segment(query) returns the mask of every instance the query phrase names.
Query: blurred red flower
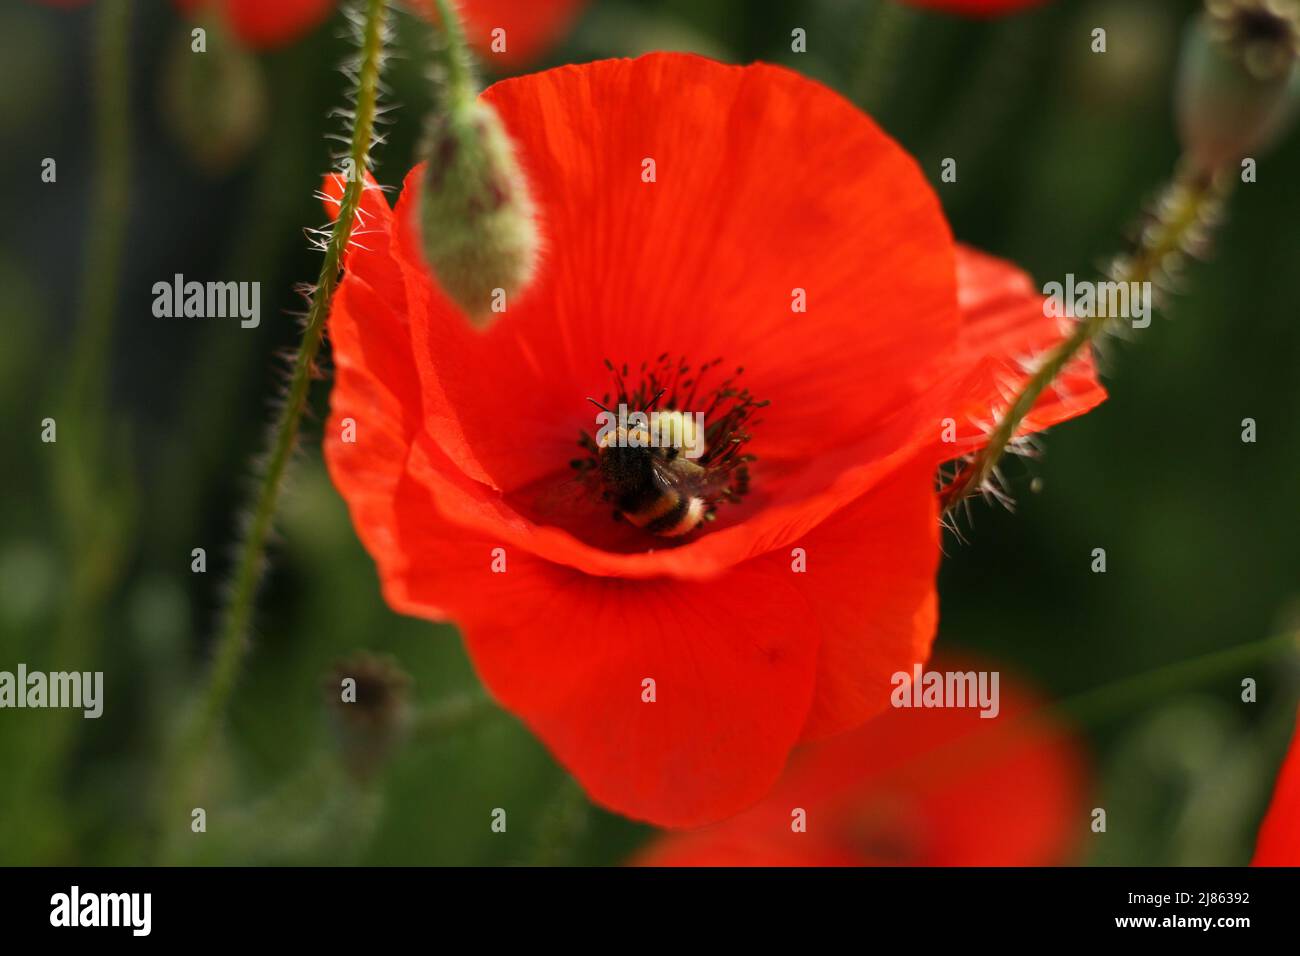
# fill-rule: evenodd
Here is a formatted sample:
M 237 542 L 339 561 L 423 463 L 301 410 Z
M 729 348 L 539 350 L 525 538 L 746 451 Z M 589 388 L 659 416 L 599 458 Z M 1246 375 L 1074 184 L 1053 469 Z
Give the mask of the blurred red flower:
M 458 0 L 468 38 L 490 62 L 499 60 L 506 67 L 528 62 L 561 38 L 586 0 Z M 246 45 L 259 48 L 271 48 L 292 42 L 318 26 L 329 17 L 338 0 L 174 0 L 180 9 L 190 13 L 214 3 L 221 7 L 234 34 Z M 492 31 L 497 28 L 505 29 L 505 49 L 499 53 L 490 49 Z M 411 0 L 411 8 L 431 17 L 435 8 L 435 0 Z
M 758 805 L 722 823 L 699 830 L 662 836 L 639 853 L 633 863 L 652 866 L 823 866 L 886 865 L 951 866 L 1033 866 L 1066 864 L 1087 824 L 1084 802 L 1087 775 L 1081 747 L 1066 727 L 1045 715 L 1014 723 L 1044 706 L 1038 695 L 1000 675 L 1000 713 L 993 719 L 982 718 L 977 708 L 893 709 L 854 731 L 797 750 L 777 785 Z M 989 664 L 941 658 L 928 666 L 937 671 L 987 670 Z
M 1016 362 L 1058 342 L 1061 332 L 1025 275 L 1004 262 L 955 246 L 935 196 L 911 158 L 845 99 L 789 70 L 766 65 L 731 67 L 690 55 L 657 54 L 562 68 L 498 83 L 482 94 L 499 112 L 534 186 L 547 251 L 532 285 L 486 333 L 473 329 L 444 296 L 422 262 L 415 228 L 423 171 L 410 173 L 394 213 L 377 189 L 369 189 L 329 322 L 337 372 L 325 442 L 327 465 L 396 610 L 459 625 L 479 674 L 500 702 L 527 722 L 597 802 L 630 816 L 681 827 L 716 821 L 756 801 L 773 783 L 794 744 L 855 727 L 887 706 L 890 675 L 927 658 L 935 627 L 939 533 L 934 477 L 937 464 L 977 445 L 992 411 L 1022 373 Z M 636 376 L 666 352 L 694 367 L 720 356 L 768 406 L 753 430 L 750 491 L 739 505 L 724 505 L 710 531 L 668 540 L 611 520 L 609 508 L 569 476 L 578 434 L 595 430 L 588 398 L 609 392 L 608 357 Z M 1079 365 L 1030 418 L 1037 429 L 1081 413 L 1104 398 L 1089 366 Z
M 336 5 L 336 0 L 224 0 L 174 0 L 178 8 L 189 15 L 214 6 L 220 9 L 231 31 L 245 45 L 256 48 L 272 48 L 289 44 L 316 28 L 328 18 Z
M 487 63 L 515 67 L 534 61 L 563 38 L 588 0 L 457 0 L 468 39 Z M 431 19 L 436 19 L 436 0 L 409 0 L 412 6 Z M 504 30 L 504 49 L 492 50 L 492 32 L 497 29 Z
M 913 6 L 972 16 L 996 16 L 1019 11 L 1042 4 L 1045 0 L 903 0 Z
M 1252 865 L 1261 866 L 1300 866 L 1300 718 L 1298 718 L 1296 733 L 1279 774 L 1271 804 L 1260 829 Z

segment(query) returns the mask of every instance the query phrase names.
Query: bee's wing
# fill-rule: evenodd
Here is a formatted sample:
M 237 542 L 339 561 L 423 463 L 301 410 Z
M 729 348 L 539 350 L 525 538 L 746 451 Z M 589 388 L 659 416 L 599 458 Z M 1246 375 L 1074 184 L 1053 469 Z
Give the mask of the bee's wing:
M 654 480 L 663 490 L 689 497 L 694 496 L 708 496 L 718 490 L 716 481 L 707 468 L 681 458 L 669 461 L 654 455 L 651 459 Z

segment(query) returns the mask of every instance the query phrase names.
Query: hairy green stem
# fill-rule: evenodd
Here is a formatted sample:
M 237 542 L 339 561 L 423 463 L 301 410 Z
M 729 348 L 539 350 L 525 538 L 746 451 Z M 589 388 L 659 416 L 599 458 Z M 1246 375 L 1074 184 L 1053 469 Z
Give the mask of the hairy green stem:
M 376 113 L 388 6 L 386 0 L 367 0 L 362 42 L 355 115 L 348 156 L 353 174 L 345 186 L 337 218 L 329 238 L 303 335 L 294 363 L 287 395 L 273 429 L 270 450 L 258 488 L 250 525 L 239 552 L 231 596 L 223 614 L 210 676 L 201 701 L 194 729 L 185 749 L 196 758 L 205 751 L 233 690 L 248 644 L 248 632 L 266 547 L 287 466 L 292 456 L 332 298 L 339 280 L 343 253 L 351 236 L 364 187 Z
M 461 102 L 473 99 L 476 94 L 472 59 L 469 52 L 463 28 L 458 14 L 450 0 L 435 0 L 441 25 L 442 43 L 437 52 L 444 71 L 448 102 Z
M 1223 187 L 1216 187 L 1212 178 L 1184 173 L 1177 175 L 1155 204 L 1152 221 L 1143 225 L 1134 253 L 1116 263 L 1109 280 L 1121 283 L 1154 281 L 1164 273 L 1168 258 L 1179 254 L 1198 241 L 1210 211 L 1222 197 Z M 944 514 L 950 513 L 969 496 L 981 490 L 1016 437 L 1019 429 L 1041 395 L 1070 364 L 1117 320 L 1099 308 L 1094 315 L 1077 321 L 1071 335 L 1049 352 L 1022 387 L 1011 406 L 998 422 L 990 435 L 987 443 L 940 493 Z

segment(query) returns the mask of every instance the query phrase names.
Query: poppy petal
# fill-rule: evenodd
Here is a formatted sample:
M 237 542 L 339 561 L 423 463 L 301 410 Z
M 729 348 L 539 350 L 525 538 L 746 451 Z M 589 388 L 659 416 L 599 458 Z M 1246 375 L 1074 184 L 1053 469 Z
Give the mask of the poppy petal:
M 932 469 L 927 459 L 917 459 L 891 479 L 837 513 L 812 532 L 804 545 L 808 564 L 799 586 L 811 605 L 821 630 L 816 693 L 803 734 L 805 739 L 821 738 L 858 726 L 887 707 L 892 675 L 927 660 L 939 617 L 935 578 L 940 560 L 939 533 Z
M 853 732 L 800 748 L 775 788 L 757 806 L 713 827 L 661 838 L 642 851 L 635 862 L 656 866 L 799 865 L 1033 866 L 1068 863 L 1080 830 L 1087 767 L 1080 747 L 1068 728 L 1042 712 L 1041 696 L 999 672 L 999 716 L 986 720 L 977 708 L 894 709 Z M 929 669 L 944 672 L 988 671 L 990 665 L 941 656 Z M 796 811 L 803 811 L 805 828 L 792 827 Z
M 419 381 L 413 361 L 400 270 L 388 251 L 392 213 L 380 188 L 368 177 L 344 259 L 346 274 L 333 299 L 328 324 L 335 374 L 322 450 L 333 481 L 347 503 L 359 537 L 384 570 L 387 557 L 398 553 L 394 509 L 397 485 L 405 469 L 409 451 L 421 427 Z M 321 195 L 329 215 L 337 216 L 344 183 L 340 174 L 327 176 Z
M 958 292 L 963 324 L 956 354 L 951 358 L 950 373 L 954 386 L 942 410 L 955 422 L 955 442 L 940 448 L 941 458 L 950 459 L 984 444 L 988 429 L 1001 417 L 1035 367 L 1034 363 L 1071 333 L 1067 321 L 1049 316 L 1044 309 L 1046 298 L 1035 288 L 1029 276 L 1013 264 L 968 247 L 957 246 Z M 1058 375 L 1018 428 L 1017 435 L 1038 432 L 1067 419 L 1084 414 L 1105 399 L 1090 352 L 1086 350 Z
M 461 0 L 458 4 L 467 38 L 487 64 L 509 69 L 531 62 L 562 38 L 588 0 Z M 427 18 L 437 21 L 435 0 L 412 0 L 414 8 Z
M 766 67 L 732 68 L 689 56 L 663 55 L 559 70 L 494 86 L 505 119 L 520 136 L 522 159 L 551 202 L 543 217 L 551 243 L 550 268 L 487 336 L 473 331 L 444 299 L 423 265 L 409 222 L 421 174 L 412 172 L 398 206 L 398 247 L 428 427 L 454 468 L 435 491 L 448 517 L 593 574 L 706 578 L 805 532 L 909 458 L 914 423 L 897 413 L 905 397 L 925 387 L 906 366 L 955 339 L 957 328 L 950 242 L 936 202 L 909 158 L 867 120 L 834 94 L 787 71 Z M 784 396 L 785 412 L 764 422 L 756 506 L 738 510 L 707 537 L 649 554 L 640 538 L 623 550 L 590 545 L 520 505 L 517 491 L 530 480 L 552 480 L 574 454 L 576 435 L 593 427 L 584 398 L 610 387 L 602 356 L 637 351 L 656 354 L 674 340 L 698 347 L 703 356 L 727 346 L 767 373 L 770 390 Z M 581 123 L 572 103 L 597 103 L 616 117 L 639 86 L 684 86 L 702 93 L 680 128 L 668 122 L 660 141 L 725 150 L 733 167 L 698 171 L 674 187 L 640 182 L 636 125 Z M 815 138 L 824 144 L 832 188 L 812 187 L 801 143 Z M 721 250 L 697 248 L 702 230 L 678 209 L 708 208 Z M 729 130 L 771 121 L 780 135 L 744 143 L 741 157 Z M 801 280 L 821 306 L 806 316 L 790 312 L 792 282 Z M 685 282 L 668 260 L 696 263 L 719 260 L 718 282 L 694 269 Z M 590 194 L 596 167 L 603 168 L 618 202 Z M 717 322 L 702 324 L 689 315 L 701 294 L 718 314 Z M 718 186 L 734 174 L 743 202 Z M 762 285 L 769 314 L 753 298 L 752 285 Z M 674 199 L 646 201 L 644 185 Z M 800 356 L 819 369 L 817 377 L 801 373 Z M 864 315 L 858 303 L 863 295 L 880 305 Z M 658 317 L 637 321 L 627 314 L 649 309 Z M 628 235 L 647 237 L 644 248 L 626 244 Z M 684 255 L 661 255 L 665 246 L 686 247 Z M 890 229 L 912 239 L 883 242 Z M 853 265 L 863 255 L 881 268 Z M 775 202 L 770 177 L 781 179 Z M 788 278 L 764 285 L 783 269 Z M 605 223 L 602 209 L 620 210 Z
M 386 582 L 386 592 L 408 610 L 422 603 L 446 611 L 458 622 L 480 678 L 502 704 L 524 720 L 580 782 L 593 800 L 628 816 L 671 826 L 695 826 L 716 820 L 758 799 L 776 778 L 801 729 L 813 690 L 818 638 L 806 632 L 809 609 L 787 569 L 756 562 L 735 569 L 717 583 L 597 579 L 511 549 L 497 550 L 490 539 L 467 535 L 440 520 L 426 490 L 408 476 L 401 481 L 395 507 L 405 564 L 400 580 Z M 647 679 L 653 681 L 654 701 L 646 701 Z
M 410 220 L 421 178 L 418 168 L 409 178 L 398 207 L 400 247 L 428 421 L 456 473 L 445 477 L 439 498 L 456 520 L 481 521 L 484 532 L 507 534 L 515 544 L 593 574 L 706 578 L 768 547 L 783 546 L 867 489 L 923 442 L 935 445 L 935 464 L 978 446 L 985 436 L 977 424 L 993 416 L 1015 361 L 1058 342 L 1063 330 L 1042 314 L 1042 298 L 1015 267 L 964 249 L 959 270 L 963 314 L 953 347 L 932 352 L 954 356 L 946 364 L 913 362 L 928 370 L 895 389 L 873 376 L 888 399 L 843 400 L 849 386 L 821 375 L 800 377 L 821 391 L 820 399 L 795 386 L 785 389 L 786 405 L 817 411 L 821 423 L 791 418 L 796 433 L 817 446 L 782 441 L 769 413 L 755 446 L 761 453 L 755 471 L 767 505 L 748 521 L 743 509 L 698 540 L 648 554 L 591 545 L 506 496 L 521 487 L 554 479 L 554 469 L 574 453 L 574 436 L 592 425 L 566 408 L 565 390 L 549 387 L 554 379 L 579 382 L 572 395 L 600 394 L 608 384 L 601 353 L 620 354 L 613 348 L 590 349 L 591 341 L 609 330 L 592 315 L 626 313 L 627 307 L 609 308 L 610 287 L 626 288 L 628 280 L 612 268 L 608 240 L 593 247 L 589 233 L 618 234 L 579 215 L 578 209 L 636 208 L 636 189 L 612 205 L 601 198 L 553 205 L 543 216 L 551 243 L 551 261 L 534 289 L 486 337 L 471 330 L 436 288 L 421 261 Z M 586 195 L 612 147 L 578 137 L 572 131 L 586 128 L 554 101 L 567 94 L 582 104 L 597 95 L 575 79 L 586 68 L 568 68 L 493 86 L 504 117 L 519 137 L 522 157 L 546 196 Z M 1086 361 L 1057 390 L 1049 391 L 1022 430 L 1032 430 L 1087 409 L 1102 396 Z M 858 116 L 872 147 L 896 159 L 896 149 L 860 115 L 828 93 L 839 121 Z M 600 85 L 630 83 L 617 72 L 648 61 L 684 60 L 694 69 L 709 62 L 692 57 L 654 57 L 592 65 L 613 72 Z M 675 327 L 670 315 L 661 325 L 664 337 L 638 347 L 642 354 L 654 353 L 672 338 L 698 343 L 700 335 Z M 951 413 L 964 430 L 958 445 L 939 446 L 939 422 Z M 804 368 L 789 360 L 798 347 L 773 334 L 785 358 L 758 363 L 774 369 Z M 821 316 L 805 330 L 844 350 Z M 887 406 L 872 411 L 870 426 L 853 422 L 852 409 L 873 402 Z M 920 321 L 893 319 L 927 342 L 923 309 Z M 620 321 L 613 326 L 640 335 L 657 323 Z M 773 479 L 783 454 L 801 463 Z M 673 234 L 672 222 L 633 231 Z M 908 360 L 892 344 L 882 350 L 906 366 Z M 735 69 L 710 64 L 732 79 Z M 914 261 L 934 260 L 917 248 Z M 772 70 L 782 83 L 790 83 L 785 71 Z M 812 367 L 837 365 L 827 356 Z M 862 368 L 849 361 L 840 364 L 856 373 Z M 638 540 L 624 550 L 645 551 Z
M 246 45 L 257 48 L 271 48 L 288 44 L 309 32 L 327 19 L 334 8 L 336 0 L 224 0 L 228 20 L 235 35 Z
M 400 420 L 389 391 L 410 387 L 410 372 L 394 368 L 383 384 L 340 366 L 326 448 L 327 462 L 379 567 L 387 599 L 397 610 L 434 619 L 453 618 L 461 627 L 480 676 L 505 706 L 523 717 L 597 800 L 618 811 L 668 825 L 697 825 L 750 802 L 774 779 L 786 751 L 801 735 L 823 734 L 858 723 L 887 706 L 890 676 L 925 658 L 934 632 L 935 507 L 928 467 L 915 464 L 802 540 L 800 574 L 786 552 L 745 563 L 710 583 L 613 581 L 582 575 L 506 546 L 504 573 L 490 570 L 499 543 L 448 524 L 417 477 L 431 470 L 420 459 L 439 451 L 426 441 L 415 446 L 405 475 L 403 439 L 370 426 L 353 445 L 338 440 L 340 419 L 350 413 L 368 415 L 358 421 Z M 617 689 L 639 688 L 645 676 L 677 694 L 678 709 L 640 710 L 649 706 Z M 353 304 L 367 294 L 358 282 L 339 303 L 337 338 L 357 335 Z M 687 763 L 703 774 L 698 786 L 670 783 Z M 734 738 L 749 741 L 722 760 L 715 748 Z M 379 336 L 372 302 L 365 334 L 375 344 Z M 615 747 L 607 727 L 628 726 Z M 608 647 L 590 645 L 592 633 L 608 637 Z M 419 426 L 409 419 L 394 432 Z M 746 597 L 763 592 L 762 604 Z
M 1278 777 L 1272 801 L 1259 831 L 1252 866 L 1300 866 L 1300 718 L 1298 718 L 1295 735 Z
M 413 306 L 412 327 L 430 416 L 452 426 L 437 433 L 449 456 L 475 479 L 507 492 L 543 478 L 571 455 L 576 432 L 593 427 L 588 397 L 610 390 L 606 359 L 637 364 L 679 350 L 694 364 L 722 356 L 729 367 L 744 367 L 751 392 L 770 401 L 756 450 L 767 460 L 803 461 L 812 453 L 854 442 L 915 387 L 913 368 L 949 346 L 958 332 L 952 243 L 936 198 L 912 160 L 865 116 L 835 93 L 788 70 L 764 65 L 730 67 L 690 55 L 659 54 L 558 69 L 495 84 L 483 96 L 498 109 L 535 188 L 548 251 L 533 285 L 487 335 L 472 335 L 423 267 L 411 225 L 421 183 L 410 176 L 397 208 L 404 259 L 422 280 L 423 297 L 407 291 Z M 799 289 L 807 293 L 807 313 L 791 311 Z M 650 109 L 658 98 L 672 98 L 673 109 Z M 523 450 L 513 436 L 520 430 L 531 436 Z M 643 179 L 652 160 L 655 181 Z
M 1017 12 L 1042 4 L 1045 0 L 901 0 L 912 6 L 975 17 L 988 17 Z

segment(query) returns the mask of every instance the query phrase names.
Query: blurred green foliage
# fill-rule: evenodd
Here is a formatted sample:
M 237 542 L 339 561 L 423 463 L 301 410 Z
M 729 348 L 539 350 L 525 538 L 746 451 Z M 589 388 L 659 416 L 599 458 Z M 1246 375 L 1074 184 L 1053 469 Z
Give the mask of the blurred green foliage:
M 189 29 L 166 5 L 137 8 L 132 24 L 132 205 L 106 401 L 140 513 L 76 667 L 105 670 L 109 707 L 101 721 L 76 721 L 67 759 L 42 767 L 50 713 L 0 712 L 0 863 L 136 863 L 146 859 L 159 754 L 184 692 L 203 668 L 250 470 L 282 372 L 272 355 L 296 342 L 294 285 L 319 267 L 300 230 L 325 218 L 312 194 L 329 162 L 330 109 L 343 101 L 345 41 L 337 20 L 289 49 L 256 56 L 262 82 L 240 81 L 241 96 L 261 89 L 269 122 L 241 161 L 197 162 L 167 122 L 168 53 Z M 949 537 L 941 579 L 941 642 L 1002 660 L 1058 697 L 1294 627 L 1300 562 L 1294 481 L 1300 473 L 1300 336 L 1295 293 L 1300 135 L 1261 160 L 1259 182 L 1239 190 L 1210 262 L 1192 266 L 1184 293 L 1132 343 L 1109 343 L 1102 360 L 1112 398 L 1099 411 L 1050 433 L 1042 460 L 1008 465 L 1017 513 L 977 503 L 963 542 Z M 871 97 L 876 117 L 924 164 L 960 239 L 1018 262 L 1039 279 L 1090 272 L 1121 246 L 1122 233 L 1178 156 L 1170 106 L 1177 41 L 1193 0 L 1058 2 L 1017 18 L 987 22 L 905 13 L 884 76 L 863 60 L 880 5 L 872 0 L 611 0 L 595 3 L 543 65 L 658 49 L 691 49 L 727 60 L 783 62 L 848 94 Z M 393 655 L 412 677 L 416 714 L 479 691 L 455 631 L 396 615 L 381 601 L 375 573 L 319 463 L 317 425 L 309 422 L 261 600 L 255 644 L 228 720 L 227 744 L 208 770 L 225 815 L 212 808 L 200 861 L 424 863 L 618 862 L 647 837 L 648 829 L 586 806 L 564 774 L 515 718 L 487 706 L 452 733 L 416 728 L 377 782 L 343 785 L 321 683 L 336 661 L 361 648 Z M 0 8 L 0 172 L 7 214 L 0 226 L 0 424 L 7 444 L 0 515 L 0 668 L 47 666 L 71 579 L 50 484 L 50 447 L 36 441 L 73 334 L 92 173 L 88 12 L 62 13 L 20 3 Z M 1110 807 L 1110 832 L 1089 844 L 1095 863 L 1244 863 L 1294 717 L 1296 675 L 1292 661 L 1275 660 L 1152 700 L 1082 729 L 1096 758 L 1096 805 Z M 150 313 L 152 283 L 176 274 L 261 281 L 264 323 L 255 332 L 226 323 L 155 321 Z M 427 97 L 415 24 L 404 22 L 387 80 L 398 108 L 377 155 L 377 179 L 396 185 L 411 164 Z M 1107 26 L 1111 53 L 1087 52 L 1092 26 Z M 960 157 L 958 183 L 939 184 L 939 160 Z M 509 808 L 508 834 L 490 832 L 490 808 Z M 1259 680 L 1259 704 L 1240 703 L 1242 677 Z M 58 184 L 39 182 L 41 159 L 58 158 Z M 808 54 L 790 52 L 792 27 L 808 30 Z M 1089 572 L 1092 548 L 1107 549 L 1107 574 Z M 208 551 L 208 573 L 190 573 L 193 547 Z M 1244 416 L 1258 420 L 1258 443 L 1239 440 Z

